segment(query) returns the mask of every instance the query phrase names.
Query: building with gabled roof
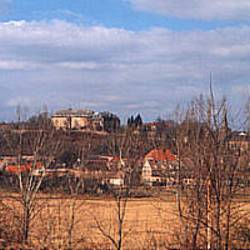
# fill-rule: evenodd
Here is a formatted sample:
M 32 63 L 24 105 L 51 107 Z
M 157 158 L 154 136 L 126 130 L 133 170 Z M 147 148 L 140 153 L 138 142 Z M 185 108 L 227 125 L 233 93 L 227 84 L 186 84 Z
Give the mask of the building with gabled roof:
M 172 161 L 176 160 L 176 156 L 174 154 L 173 155 L 169 149 L 164 150 L 162 149 L 154 149 L 152 150 L 146 154 L 144 158 L 149 160 L 164 161 Z
M 145 155 L 141 174 L 141 182 L 144 184 L 152 186 L 155 185 L 166 185 L 170 182 L 174 182 L 175 172 L 175 168 L 174 166 L 176 162 L 176 156 L 168 149 L 165 150 L 161 149 L 153 149 Z

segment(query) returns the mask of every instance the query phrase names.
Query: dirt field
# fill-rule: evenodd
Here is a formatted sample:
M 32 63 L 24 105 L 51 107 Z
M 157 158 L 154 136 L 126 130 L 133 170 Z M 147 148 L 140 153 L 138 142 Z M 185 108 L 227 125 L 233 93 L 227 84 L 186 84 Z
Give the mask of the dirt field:
M 48 204 L 46 204 L 39 219 L 40 221 L 39 225 L 37 224 L 33 231 L 33 238 L 41 238 L 42 234 L 46 239 L 46 230 L 49 238 L 53 237 L 54 244 L 61 245 L 65 245 L 64 239 L 68 238 L 69 228 L 72 222 L 72 218 L 75 216 L 74 220 L 75 222 L 72 232 L 72 241 L 76 248 L 78 241 L 80 246 L 83 240 L 88 245 L 107 246 L 107 249 L 110 243 L 98 227 L 98 225 L 110 236 L 114 238 L 116 237 L 118 228 L 117 219 L 117 207 L 115 202 L 111 200 L 76 200 L 75 203 L 71 200 L 64 200 L 50 200 Z M 140 245 L 140 247 L 153 237 L 167 237 L 170 231 L 168 227 L 176 223 L 174 208 L 175 207 L 174 202 L 165 203 L 150 199 L 145 200 L 129 200 L 127 204 L 124 226 L 124 233 L 127 234 L 125 244 L 131 246 L 136 250 Z M 49 228 L 51 232 L 47 232 Z
M 117 219 L 117 206 L 115 201 L 111 199 L 94 199 L 84 198 L 70 199 L 55 197 L 46 197 L 50 199 L 40 199 L 37 206 L 39 211 L 31 226 L 31 235 L 30 239 L 37 245 L 47 245 L 54 246 L 54 249 L 62 249 L 63 246 L 71 244 L 74 250 L 83 246 L 91 246 L 91 248 L 97 247 L 100 249 L 110 249 L 111 243 L 104 235 L 105 233 L 113 238 L 116 237 L 118 228 Z M 174 201 L 163 202 L 156 199 L 132 199 L 127 202 L 124 226 L 124 233 L 126 236 L 124 243 L 131 249 L 138 249 L 145 245 L 154 238 L 165 238 L 169 236 L 170 231 L 169 227 L 176 224 L 175 207 Z M 11 199 L 5 198 L 5 203 L 12 204 L 13 207 L 19 205 Z M 105 231 L 102 234 L 98 225 Z
M 83 198 L 71 199 L 56 197 L 43 197 L 38 202 L 39 213 L 36 217 L 31 226 L 31 235 L 30 239 L 38 246 L 53 246 L 53 249 L 62 249 L 69 244 L 74 249 L 82 249 L 87 246 L 91 249 L 111 249 L 111 243 L 107 236 L 116 238 L 118 228 L 117 225 L 117 207 L 115 201 L 111 199 L 97 199 Z M 149 242 L 154 242 L 158 244 L 163 239 L 165 240 L 172 237 L 178 223 L 176 209 L 176 205 L 173 197 L 167 201 L 152 198 L 144 199 L 132 199 L 127 202 L 126 212 L 124 226 L 125 241 L 126 249 L 149 249 Z M 98 224 L 103 229 L 103 233 L 98 226 Z M 249 203 L 245 203 L 246 206 L 250 206 Z

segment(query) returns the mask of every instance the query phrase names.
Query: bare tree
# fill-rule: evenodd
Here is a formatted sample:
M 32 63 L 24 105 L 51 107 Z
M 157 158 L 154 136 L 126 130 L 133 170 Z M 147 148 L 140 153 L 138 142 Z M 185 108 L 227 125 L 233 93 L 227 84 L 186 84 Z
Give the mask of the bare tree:
M 228 110 L 226 100 L 216 103 L 212 89 L 209 98 L 206 100 L 202 97 L 195 99 L 185 113 L 184 119 L 178 129 L 175 140 L 177 150 L 178 162 L 178 174 L 177 205 L 183 238 L 181 240 L 181 248 L 186 249 L 230 249 L 234 246 L 231 238 L 232 232 L 232 228 L 241 215 L 236 212 L 234 201 L 235 195 L 238 189 L 239 173 L 239 168 L 248 162 L 248 153 L 231 147 L 229 143 L 231 131 L 228 124 Z M 187 176 L 192 179 L 192 188 L 188 188 L 183 181 Z
M 103 221 L 95 215 L 94 218 L 97 228 L 104 237 L 110 241 L 115 249 L 120 250 L 124 247 L 123 246 L 124 241 L 128 234 L 128 231 L 124 233 L 125 220 L 127 205 L 129 194 L 129 188 L 126 188 L 124 191 L 120 186 L 119 190 L 113 190 L 113 196 L 115 203 L 116 225 L 117 227 L 113 232 L 112 227 L 112 221 L 107 223 Z
M 69 178 L 68 180 L 68 184 L 70 189 L 69 211 L 69 218 L 67 228 L 67 249 L 74 249 L 74 245 L 77 245 L 74 240 L 74 233 L 76 229 L 76 226 L 78 222 L 76 216 L 80 209 L 83 205 L 84 204 L 83 200 L 79 201 L 78 202 L 77 197 L 79 193 L 80 188 L 82 188 L 84 184 L 83 185 L 83 180 L 82 178 L 73 176 L 73 178 Z M 77 240 L 80 241 L 80 239 Z
M 45 170 L 49 167 L 60 149 L 60 144 L 59 139 L 54 129 L 48 130 L 39 129 L 30 131 L 25 128 L 25 123 L 21 119 L 20 112 L 18 108 L 18 120 L 17 129 L 11 130 L 4 135 L 6 144 L 11 155 L 16 156 L 16 169 L 15 173 L 18 179 L 18 191 L 20 196 L 14 198 L 20 202 L 22 209 L 22 238 L 24 242 L 28 242 L 30 231 L 30 225 L 41 208 L 40 204 L 37 201 L 37 196 L 43 180 L 46 174 Z
M 109 152 L 113 156 L 118 160 L 117 164 L 113 170 L 122 173 L 123 180 L 124 182 L 119 185 L 114 185 L 110 183 L 107 183 L 109 191 L 114 202 L 115 206 L 114 214 L 115 218 L 114 225 L 111 221 L 107 223 L 96 216 L 94 216 L 97 228 L 104 237 L 109 240 L 115 249 L 119 250 L 123 249 L 124 243 L 127 237 L 131 232 L 134 228 L 126 228 L 126 218 L 127 208 L 132 187 L 132 180 L 133 174 L 136 170 L 138 162 L 140 158 L 143 148 L 143 144 L 141 140 L 140 141 L 140 136 L 133 133 L 133 130 L 129 129 L 125 129 L 125 130 L 119 133 L 112 134 L 108 139 L 107 143 Z
M 51 198 L 46 204 L 44 209 L 39 214 L 39 218 L 36 220 L 38 225 L 36 229 L 37 233 L 36 238 L 39 244 L 42 248 L 57 249 L 76 249 L 85 247 L 85 238 L 82 231 L 80 229 L 80 223 L 82 219 L 83 213 L 86 212 L 84 206 L 84 198 L 79 195 L 79 190 L 81 189 L 82 183 L 82 179 L 73 175 L 69 175 L 67 178 L 67 184 L 66 184 L 70 191 L 71 192 L 67 195 L 60 196 L 55 199 Z

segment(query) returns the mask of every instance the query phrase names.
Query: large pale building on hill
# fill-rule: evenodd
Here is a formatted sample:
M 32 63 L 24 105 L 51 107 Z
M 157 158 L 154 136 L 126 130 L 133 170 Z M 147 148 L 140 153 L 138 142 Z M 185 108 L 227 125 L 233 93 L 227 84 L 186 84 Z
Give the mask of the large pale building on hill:
M 82 130 L 89 130 L 100 131 L 104 130 L 104 120 L 102 116 L 97 112 L 87 109 L 66 109 L 64 110 L 60 110 L 55 113 L 52 116 L 52 122 L 55 128 L 58 129 L 63 129 Z

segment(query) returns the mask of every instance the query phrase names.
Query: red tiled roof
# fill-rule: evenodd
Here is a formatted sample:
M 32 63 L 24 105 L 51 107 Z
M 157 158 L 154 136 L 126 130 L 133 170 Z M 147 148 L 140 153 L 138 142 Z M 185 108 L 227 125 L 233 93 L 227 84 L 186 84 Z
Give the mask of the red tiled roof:
M 120 160 L 120 156 L 114 156 L 112 159 L 113 162 L 119 162 Z
M 169 149 L 164 150 L 160 149 L 154 149 L 152 150 L 144 156 L 146 157 L 144 158 L 150 159 L 164 161 L 164 160 L 168 161 L 172 161 L 176 160 L 176 156 L 174 154 L 173 155 Z
M 32 164 L 24 164 L 19 166 L 15 165 L 7 165 L 5 169 L 7 172 L 12 173 L 28 172 L 29 171 L 32 169 Z M 36 169 L 41 168 L 44 166 L 40 163 L 37 163 L 36 165 Z

